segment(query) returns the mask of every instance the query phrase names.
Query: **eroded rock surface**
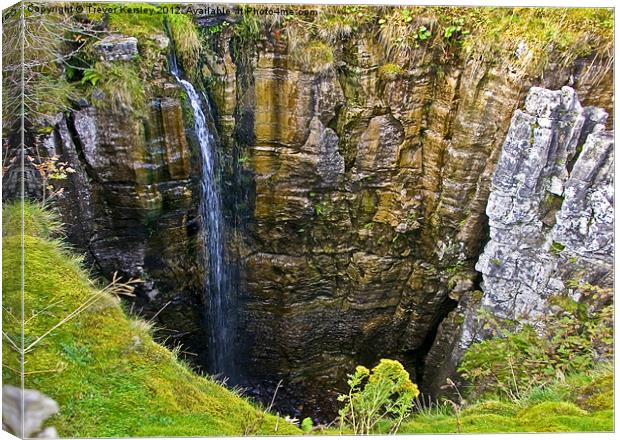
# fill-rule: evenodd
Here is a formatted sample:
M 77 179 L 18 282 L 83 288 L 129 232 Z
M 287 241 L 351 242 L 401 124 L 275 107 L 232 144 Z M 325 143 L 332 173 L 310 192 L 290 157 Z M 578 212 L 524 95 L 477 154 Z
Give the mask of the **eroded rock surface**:
M 358 36 L 335 50 L 334 68 L 299 66 L 279 35 L 262 35 L 255 52 L 231 58 L 227 51 L 211 52 L 209 70 L 215 80 L 213 93 L 221 119 L 222 138 L 234 156 L 243 158 L 237 171 L 253 189 L 237 193 L 247 209 L 236 244 L 240 258 L 240 343 L 249 357 L 247 375 L 250 385 L 272 379 L 273 387 L 265 392 L 269 397 L 280 377 L 285 385 L 278 397 L 304 414 L 333 414 L 334 395 L 345 390 L 344 376 L 360 363 L 372 367 L 382 356 L 402 360 L 424 391 L 437 391 L 464 349 L 475 337 L 475 313 L 464 314 L 479 306 L 479 274 L 474 267 L 489 237 L 486 211 L 492 180 L 515 108 L 520 107 L 531 84 L 559 88 L 570 80 L 571 70 L 555 71 L 544 80 L 519 76 L 508 66 L 487 67 L 460 60 L 447 60 L 427 46 L 416 49 L 399 74 L 381 78 L 380 71 L 390 61 L 370 35 Z M 541 118 L 536 140 L 540 143 L 578 141 L 581 124 L 591 124 L 597 116 L 581 109 L 573 92 L 567 96 L 558 91 L 551 102 L 541 90 L 540 104 L 532 93 L 526 109 L 537 109 L 527 120 Z M 548 189 L 558 192 L 569 174 L 559 165 L 545 165 L 547 157 L 542 150 L 537 158 L 514 152 L 513 169 L 523 168 L 524 188 L 539 195 L 535 171 L 555 176 Z M 572 150 L 554 153 L 555 160 L 570 161 Z M 467 333 L 461 340 L 454 336 L 467 327 Z M 549 127 L 555 117 L 561 127 Z M 225 34 L 219 47 L 228 47 Z M 595 87 L 608 88 L 605 80 Z M 568 112 L 572 120 L 558 112 Z
M 571 264 L 569 260 L 575 259 L 575 267 L 590 263 L 601 268 L 588 275 L 588 282 L 599 281 L 591 279 L 602 272 L 610 273 L 613 262 L 613 137 L 603 129 L 607 114 L 580 106 L 573 89 L 566 87 L 560 91 L 532 88 L 526 100 L 525 111 L 516 110 L 494 177 L 486 212 L 489 217 L 490 239 L 475 268 L 483 274 L 483 306 L 491 309 L 500 317 L 512 318 L 543 313 L 549 307 L 544 300 L 551 294 L 562 290 L 567 279 L 566 266 Z M 581 152 L 574 162 L 578 148 Z
M 613 133 L 605 130 L 606 112 L 598 108 L 581 106 L 574 90 L 569 87 L 554 91 L 533 87 L 526 98 L 524 109 L 515 111 L 494 175 L 486 211 L 489 218 L 490 238 L 475 267 L 482 275 L 481 292 L 474 298 L 469 297 L 442 324 L 437 341 L 430 354 L 440 359 L 444 350 L 438 342 L 443 338 L 445 344 L 451 347 L 440 362 L 441 378 L 454 374 L 454 367 L 467 346 L 482 336 L 481 323 L 477 318 L 480 308 L 498 318 L 534 323 L 553 306 L 548 301 L 551 296 L 568 293 L 579 299 L 577 285 L 585 283 L 601 287 L 613 287 L 613 228 L 614 206 L 613 183 Z

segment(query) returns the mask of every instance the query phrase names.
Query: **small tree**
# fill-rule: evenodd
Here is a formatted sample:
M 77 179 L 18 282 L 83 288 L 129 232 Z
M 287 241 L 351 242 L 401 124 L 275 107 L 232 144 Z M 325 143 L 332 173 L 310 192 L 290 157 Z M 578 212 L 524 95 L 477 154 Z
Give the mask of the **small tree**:
M 345 406 L 339 411 L 341 427 L 350 426 L 356 434 L 370 434 L 380 420 L 392 419 L 390 433 L 396 433 L 403 419 L 409 415 L 413 406 L 413 401 L 419 394 L 418 387 L 411 381 L 408 373 L 399 361 L 387 359 L 381 359 L 378 365 L 370 371 L 365 366 L 358 366 L 347 382 L 350 388 L 349 393 L 338 396 L 339 401 L 345 402 Z
M 76 171 L 68 165 L 68 163 L 59 161 L 58 155 L 46 158 L 42 158 L 36 159 L 31 156 L 27 156 L 28 160 L 33 163 L 35 168 L 40 176 L 42 184 L 42 198 L 41 202 L 44 206 L 49 200 L 63 192 L 64 188 L 56 189 L 53 183 L 53 181 L 63 180 Z

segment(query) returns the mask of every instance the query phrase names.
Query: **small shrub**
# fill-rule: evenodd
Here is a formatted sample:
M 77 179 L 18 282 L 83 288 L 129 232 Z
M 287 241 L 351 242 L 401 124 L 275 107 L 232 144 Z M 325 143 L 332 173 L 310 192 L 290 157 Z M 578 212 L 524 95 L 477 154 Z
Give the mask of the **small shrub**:
M 365 366 L 358 366 L 347 382 L 350 387 L 349 393 L 338 397 L 339 401 L 345 402 L 345 406 L 340 411 L 341 430 L 346 424 L 357 434 L 370 434 L 378 423 L 390 418 L 391 422 L 390 433 L 396 433 L 403 419 L 409 415 L 413 406 L 413 401 L 419 394 L 418 388 L 410 379 L 408 373 L 398 361 L 386 359 L 382 359 L 370 372 Z
M 303 419 L 301 423 L 301 428 L 304 433 L 310 433 L 313 429 L 313 422 L 311 418 L 309 417 L 307 417 Z
M 474 344 L 467 350 L 459 367 L 459 371 L 471 384 L 470 393 L 475 396 L 500 393 L 505 395 L 514 401 L 518 401 L 533 391 L 535 387 L 542 387 L 555 380 L 562 380 L 568 374 L 587 370 L 593 367 L 598 360 L 611 358 L 613 354 L 613 305 L 602 301 L 595 309 L 564 296 L 550 299 L 554 312 L 541 318 L 536 327 L 527 325 L 515 331 L 511 331 L 515 323 L 496 323 L 497 337 Z M 605 296 L 605 289 L 599 289 L 599 297 Z

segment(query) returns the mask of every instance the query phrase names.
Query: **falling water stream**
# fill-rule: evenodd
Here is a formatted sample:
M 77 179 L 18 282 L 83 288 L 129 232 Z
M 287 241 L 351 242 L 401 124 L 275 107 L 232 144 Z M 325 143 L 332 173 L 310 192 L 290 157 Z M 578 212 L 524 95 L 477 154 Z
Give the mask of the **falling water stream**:
M 215 139 L 209 128 L 202 106 L 200 97 L 191 83 L 181 78 L 176 59 L 172 54 L 171 59 L 171 72 L 187 93 L 194 115 L 194 126 L 200 149 L 201 165 L 201 197 L 199 209 L 203 236 L 203 252 L 208 267 L 204 290 L 209 306 L 208 318 L 209 323 L 211 364 L 209 368 L 212 372 L 230 377 L 233 371 L 232 352 L 232 334 L 231 323 L 229 318 L 231 310 L 230 289 L 230 275 L 225 257 L 224 239 L 225 241 L 222 207 L 216 176 L 216 166 L 217 160 L 215 146 Z M 208 99 L 203 100 L 208 110 Z

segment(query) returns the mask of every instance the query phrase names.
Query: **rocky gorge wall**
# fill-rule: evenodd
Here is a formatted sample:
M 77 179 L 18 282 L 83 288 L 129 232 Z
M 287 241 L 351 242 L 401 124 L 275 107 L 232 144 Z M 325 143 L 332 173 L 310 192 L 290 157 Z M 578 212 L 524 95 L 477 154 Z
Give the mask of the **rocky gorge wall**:
M 140 40 L 140 46 L 156 44 L 158 55 L 153 61 L 144 111 L 138 112 L 128 103 L 118 103 L 111 91 L 94 87 L 92 97 L 87 95 L 75 100 L 73 109 L 49 119 L 43 132 L 32 129 L 35 134 L 26 145 L 26 155 L 37 161 L 49 158 L 69 166 L 72 171 L 63 179 L 49 181 L 57 192 L 52 201 L 64 224 L 68 240 L 79 250 L 85 253 L 87 266 L 109 281 L 116 272 L 123 282 L 132 279 L 141 280 L 126 309 L 154 320 L 160 337 L 173 345 L 189 346 L 206 359 L 207 341 L 204 324 L 202 255 L 199 237 L 200 226 L 197 218 L 199 162 L 195 147 L 195 140 L 183 102 L 183 96 L 176 82 L 166 71 L 166 57 L 169 41 L 163 33 Z M 100 59 L 109 67 L 137 64 L 138 42 L 136 38 L 116 34 L 101 40 L 94 48 Z M 32 168 L 33 162 L 26 160 L 26 197 L 40 198 L 42 185 L 39 175 Z M 5 183 L 5 196 L 10 198 L 18 174 L 9 170 Z M 113 89 L 123 89 L 118 79 Z
M 550 70 L 539 78 L 523 77 L 508 65 L 486 66 L 460 60 L 447 61 L 430 48 L 416 49 L 398 74 L 384 74 L 390 60 L 370 34 L 359 36 L 336 50 L 332 69 L 300 64 L 277 35 L 262 35 L 248 67 L 236 65 L 227 52 L 213 52 L 210 65 L 216 80 L 213 95 L 221 114 L 223 137 L 235 137 L 237 125 L 246 123 L 239 147 L 243 170 L 252 176 L 254 190 L 247 203 L 253 207 L 239 247 L 243 303 L 239 328 L 251 359 L 250 377 L 282 379 L 306 398 L 298 403 L 300 411 L 314 414 L 331 411 L 325 401 L 344 389 L 343 379 L 357 364 L 374 365 L 382 356 L 401 360 L 427 392 L 435 393 L 453 371 L 460 355 L 453 344 L 463 325 L 465 304 L 483 288 L 486 304 L 498 300 L 484 262 L 494 259 L 482 251 L 495 230 L 487 221 L 491 184 L 513 114 L 533 84 L 556 89 L 573 80 L 584 101 L 610 93 L 608 78 L 593 85 L 578 75 L 585 59 L 561 71 Z M 545 191 L 537 186 L 536 198 Z M 606 98 L 596 102 L 605 106 Z
M 608 114 L 600 108 L 581 106 L 574 90 L 567 86 L 555 91 L 534 87 L 528 93 L 523 110 L 515 111 L 493 178 L 486 212 L 489 219 L 490 237 L 474 268 L 482 274 L 481 292 L 467 296 L 441 324 L 436 342 L 428 356 L 438 364 L 439 374 L 428 378 L 431 387 L 438 388 L 444 377 L 455 376 L 455 368 L 464 350 L 473 342 L 489 335 L 484 323 L 489 319 L 509 320 L 537 325 L 541 317 L 554 308 L 553 298 L 559 295 L 567 295 L 578 301 L 584 299 L 580 285 L 613 288 L 613 221 L 614 217 L 613 172 L 614 161 L 613 133 L 604 129 Z M 490 314 L 485 317 L 480 311 Z
M 203 43 L 205 88 L 212 103 L 220 142 L 221 189 L 226 212 L 228 258 L 238 274 L 236 347 L 244 385 L 259 396 L 271 395 L 279 379 L 284 382 L 277 399 L 282 412 L 327 417 L 334 414 L 336 394 L 345 390 L 345 377 L 360 363 L 370 367 L 383 357 L 401 360 L 424 392 L 435 393 L 452 374 L 465 347 L 478 337 L 476 312 L 482 305 L 501 317 L 515 316 L 526 310 L 545 311 L 543 299 L 575 277 L 607 286 L 612 275 L 609 257 L 613 141 L 604 129 L 605 113 L 582 104 L 612 109 L 612 71 L 594 79 L 590 72 L 604 69 L 609 60 L 591 53 L 568 65 L 550 63 L 542 74 L 523 73 L 509 63 L 488 63 L 422 44 L 395 60 L 377 40 L 372 26 L 333 46 L 332 60 L 299 58 L 284 34 L 266 27 L 240 49 L 232 31 L 219 32 Z M 100 272 L 109 277 L 114 272 L 144 280 L 131 308 L 154 320 L 173 343 L 180 342 L 202 362 L 209 345 L 203 318 L 208 312 L 203 296 L 204 265 L 199 246 L 198 190 L 199 160 L 183 94 L 165 68 L 165 36 L 139 38 L 135 47 L 120 35 L 100 55 L 110 63 L 124 62 L 117 54 L 129 51 L 129 58 L 154 42 L 160 45 L 159 61 L 149 77 L 148 110 L 142 114 L 85 103 L 52 121 L 53 133 L 42 138 L 43 149 L 69 163 L 73 169 L 59 202 L 70 240 L 88 253 Z

